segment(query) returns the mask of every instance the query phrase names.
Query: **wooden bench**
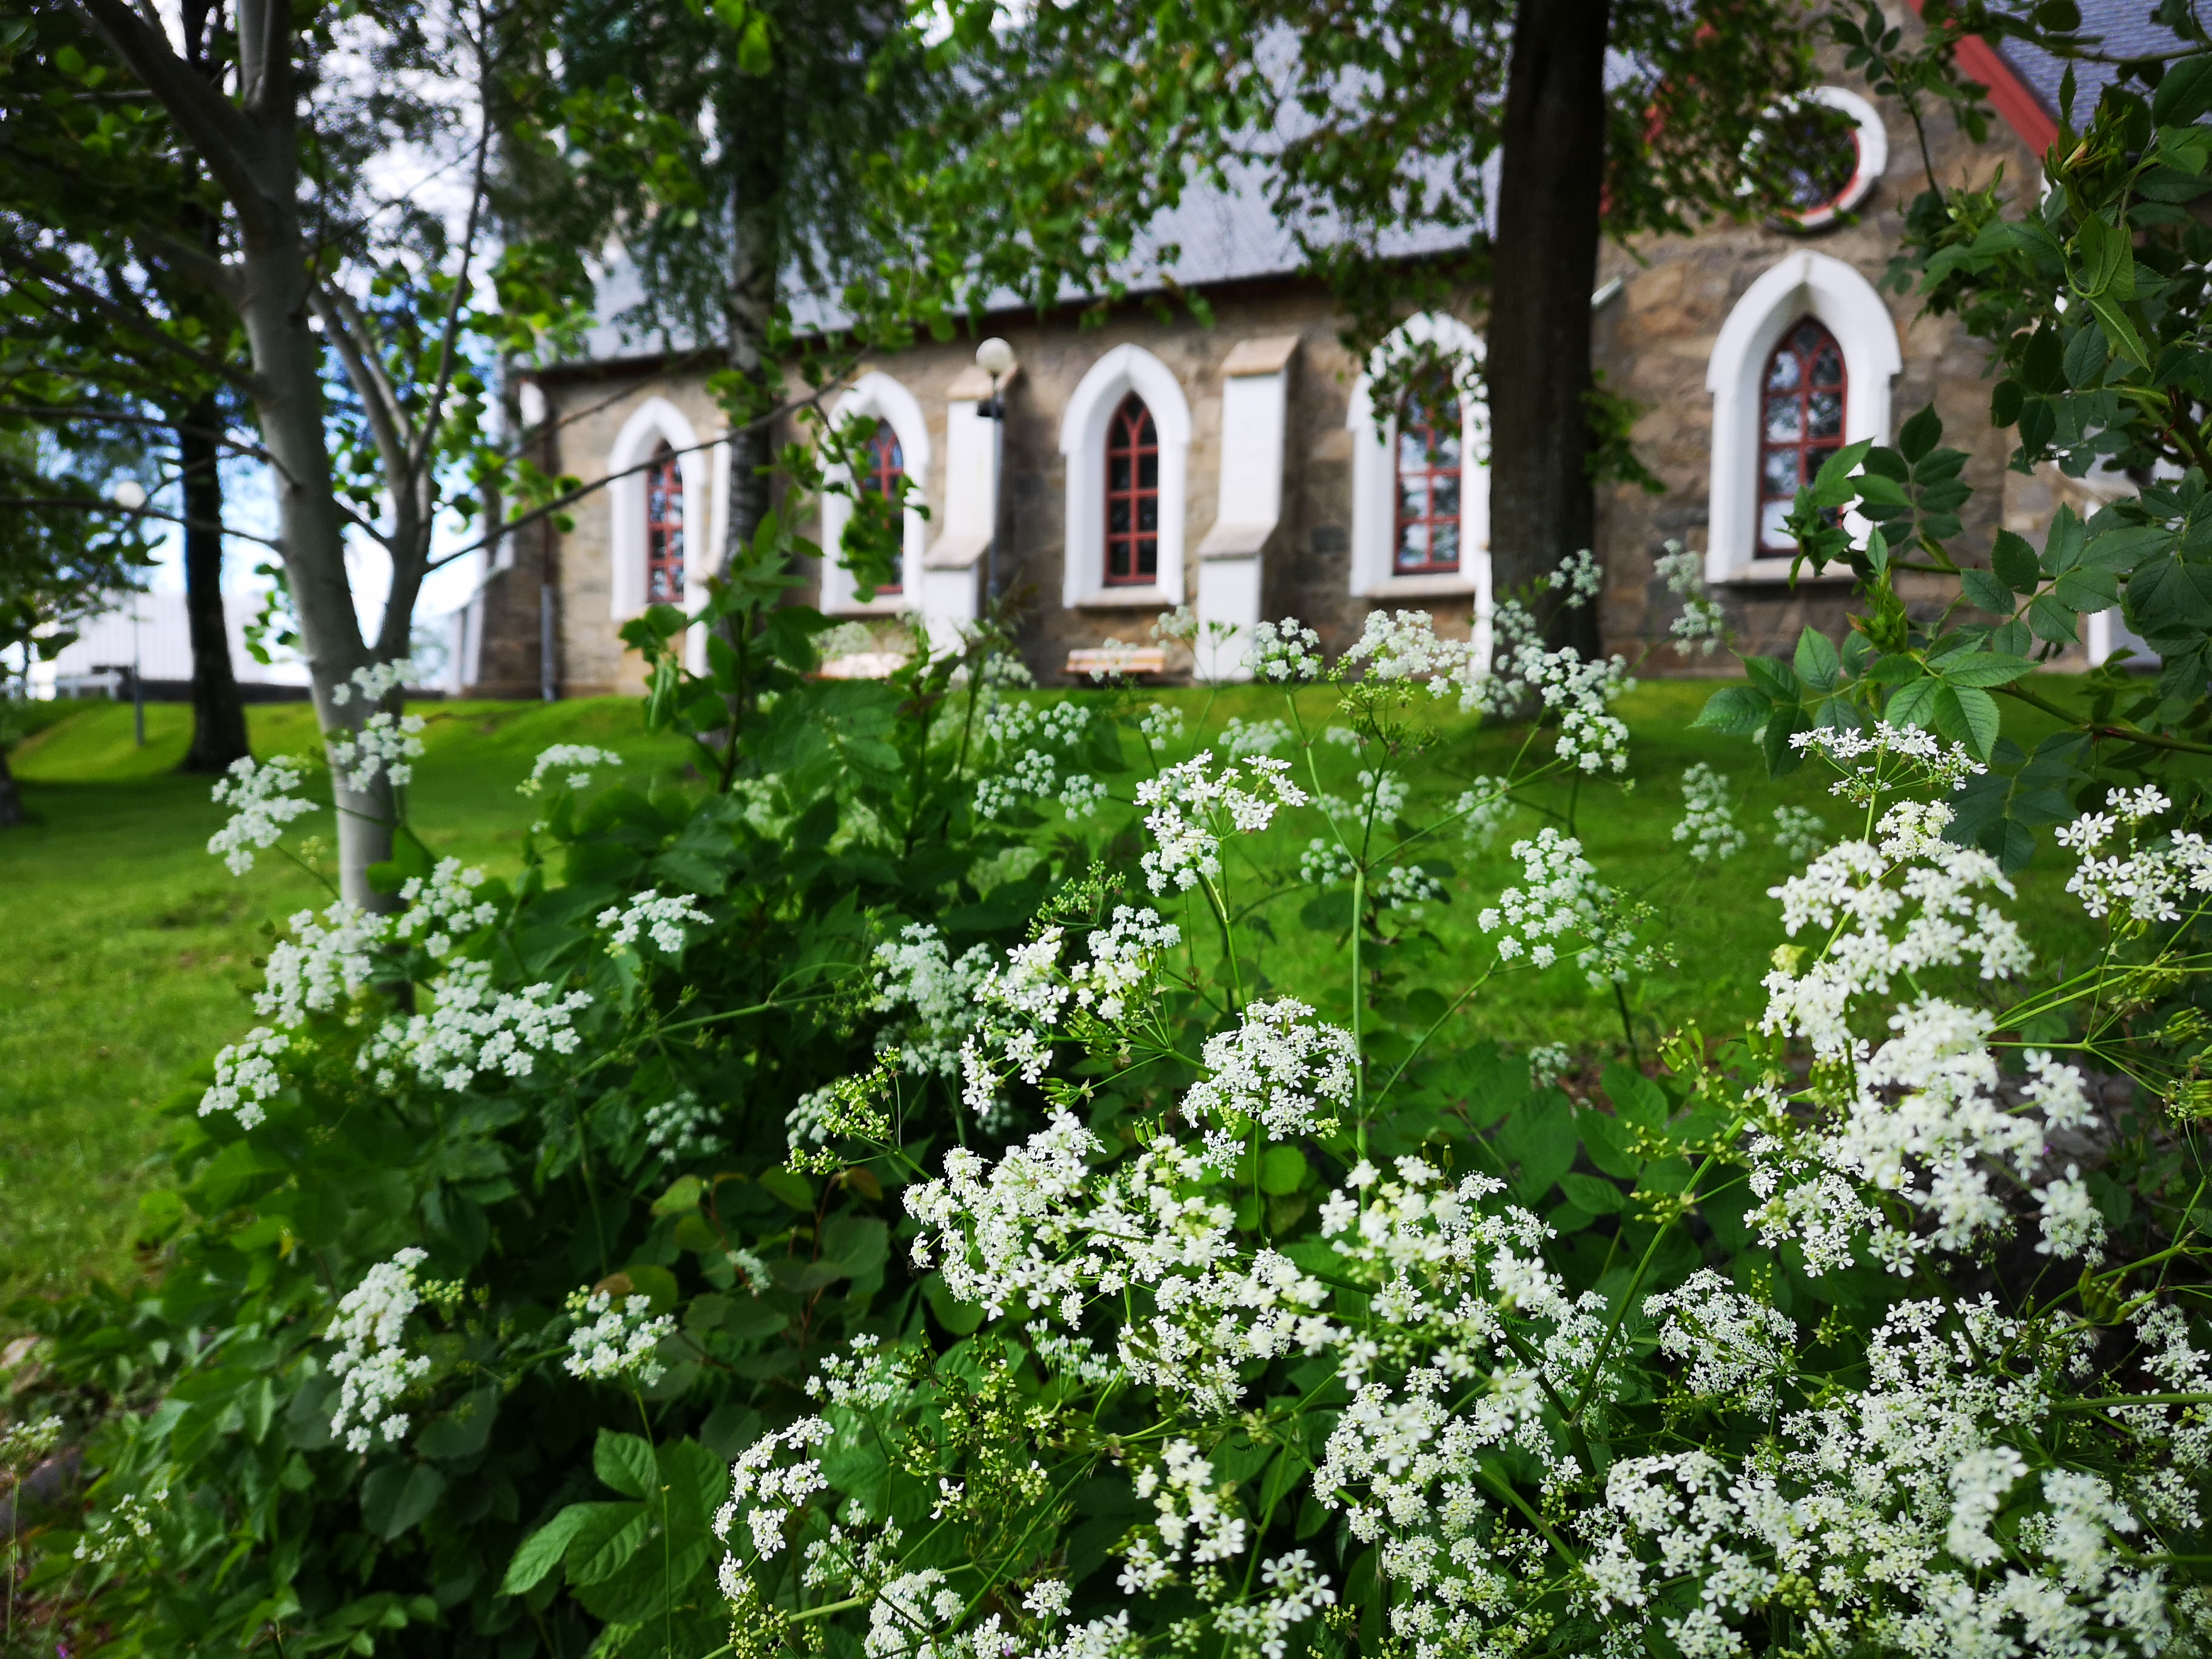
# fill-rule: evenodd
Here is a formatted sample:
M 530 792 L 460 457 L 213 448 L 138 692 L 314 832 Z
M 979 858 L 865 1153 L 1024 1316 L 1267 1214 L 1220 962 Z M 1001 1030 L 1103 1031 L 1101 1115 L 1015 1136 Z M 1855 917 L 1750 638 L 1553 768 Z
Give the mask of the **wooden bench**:
M 1164 673 L 1166 655 L 1164 647 L 1118 646 L 1070 651 L 1065 670 L 1071 675 L 1085 677 L 1108 675 L 1127 677 Z

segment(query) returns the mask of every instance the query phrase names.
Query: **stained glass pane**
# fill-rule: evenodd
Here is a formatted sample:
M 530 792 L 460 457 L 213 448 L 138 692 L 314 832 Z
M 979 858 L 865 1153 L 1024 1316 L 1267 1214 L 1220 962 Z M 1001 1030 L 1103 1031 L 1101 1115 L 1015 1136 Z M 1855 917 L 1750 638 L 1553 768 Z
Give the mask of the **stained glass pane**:
M 1137 561 L 1138 573 L 1147 577 L 1157 575 L 1157 543 L 1148 538 L 1137 542 Z
M 1844 410 L 1842 394 L 1833 390 L 1813 392 L 1808 399 L 1809 436 L 1816 439 L 1841 437 Z
M 1146 490 L 1156 490 L 1158 486 L 1158 458 L 1156 453 L 1147 453 L 1139 457 L 1138 471 L 1139 489 Z
M 1137 498 L 1137 527 L 1141 531 L 1149 532 L 1157 531 L 1158 521 L 1158 504 L 1157 495 L 1143 495 Z
M 1792 449 L 1769 453 L 1764 457 L 1762 470 L 1763 494 L 1768 497 L 1782 496 L 1793 497 L 1800 484 L 1799 453 Z
M 1813 384 L 1820 386 L 1836 386 L 1843 380 L 1843 367 L 1839 351 L 1832 340 L 1823 344 L 1814 357 L 1811 379 Z
M 1800 401 L 1796 396 L 1770 396 L 1765 401 L 1765 434 L 1769 442 L 1795 442 L 1802 437 Z
M 1770 501 L 1763 504 L 1760 518 L 1760 540 L 1763 545 L 1772 548 L 1788 548 L 1796 546 L 1795 540 L 1783 526 L 1792 504 L 1787 501 Z
M 1431 480 L 1431 515 L 1440 520 L 1455 520 L 1461 511 L 1460 491 L 1460 479 L 1456 474 L 1437 476 Z
M 1791 392 L 1797 386 L 1800 376 L 1800 366 L 1796 357 L 1786 349 L 1778 352 L 1770 367 L 1766 380 L 1766 389 L 1771 392 Z
M 1126 534 L 1131 527 L 1130 501 L 1125 496 L 1110 498 L 1108 504 L 1108 527 L 1109 534 Z
M 1125 492 L 1129 489 L 1132 472 L 1130 459 L 1125 454 L 1109 457 L 1108 483 L 1109 491 Z

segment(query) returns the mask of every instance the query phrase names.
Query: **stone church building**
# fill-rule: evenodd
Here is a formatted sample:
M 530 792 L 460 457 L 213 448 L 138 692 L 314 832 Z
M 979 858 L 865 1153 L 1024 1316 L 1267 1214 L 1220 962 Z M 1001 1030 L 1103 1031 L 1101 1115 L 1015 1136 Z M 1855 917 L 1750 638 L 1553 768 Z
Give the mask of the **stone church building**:
M 1301 275 L 1293 243 L 1254 198 L 1215 195 L 1188 201 L 1163 233 L 1183 249 L 1173 278 L 1206 298 L 1210 327 L 1135 298 L 1084 325 L 1081 307 L 988 314 L 968 339 L 923 343 L 864 365 L 832 402 L 832 415 L 878 417 L 871 489 L 905 474 L 929 510 L 908 514 L 899 586 L 861 603 L 848 573 L 825 559 L 796 597 L 889 636 L 915 614 L 940 638 L 1000 593 L 1018 606 L 1023 653 L 1041 684 L 1069 683 L 1108 642 L 1146 643 L 1161 615 L 1181 605 L 1232 630 L 1226 649 L 1170 647 L 1159 675 L 1241 678 L 1242 641 L 1256 621 L 1297 616 L 1340 651 L 1374 607 L 1425 609 L 1452 633 L 1484 629 L 1491 601 L 1486 409 L 1468 395 L 1376 412 L 1366 363 L 1352 359 L 1327 288 Z M 1849 580 L 1788 581 L 1790 549 L 1778 527 L 1800 479 L 1842 442 L 1890 440 L 1905 418 L 1932 402 L 1976 489 L 1962 546 L 1983 549 L 2000 526 L 2039 539 L 2059 500 L 2093 493 L 2048 470 L 2029 478 L 2005 468 L 2010 436 L 1990 429 L 1985 351 L 1951 319 L 1917 317 L 1917 301 L 1877 287 L 1925 174 L 1907 113 L 1838 77 L 1816 96 L 1850 117 L 1856 155 L 1838 158 L 1841 189 L 1788 223 L 1733 226 L 1604 249 L 1590 320 L 1605 386 L 1641 407 L 1632 441 L 1665 491 L 1610 485 L 1600 499 L 1601 624 L 1607 648 L 1634 655 L 1667 632 L 1678 605 L 1652 569 L 1669 540 L 1696 550 L 1745 649 L 1785 651 L 1806 623 L 1839 634 Z M 641 665 L 619 644 L 618 627 L 657 599 L 696 605 L 721 542 L 726 468 L 704 374 L 627 344 L 611 327 L 587 358 L 542 371 L 526 389 L 526 417 L 551 420 L 546 470 L 617 481 L 580 501 L 567 533 L 539 523 L 514 536 L 468 610 L 459 666 L 470 696 L 583 696 L 637 689 Z M 1931 133 L 1934 165 L 1947 181 L 1984 182 L 1999 167 L 2013 191 L 2039 188 L 2038 158 L 2054 137 L 2055 65 L 2011 62 L 1972 42 L 1961 59 L 2002 117 L 1982 146 L 1944 125 Z M 1410 316 L 1381 353 L 1423 339 L 1479 357 L 1479 311 Z M 849 504 L 832 496 L 809 533 L 834 550 Z M 980 338 L 1010 346 L 1012 366 L 995 382 L 976 361 Z M 2093 658 L 2110 648 L 2111 617 L 2085 630 Z M 864 651 L 830 672 L 867 672 Z

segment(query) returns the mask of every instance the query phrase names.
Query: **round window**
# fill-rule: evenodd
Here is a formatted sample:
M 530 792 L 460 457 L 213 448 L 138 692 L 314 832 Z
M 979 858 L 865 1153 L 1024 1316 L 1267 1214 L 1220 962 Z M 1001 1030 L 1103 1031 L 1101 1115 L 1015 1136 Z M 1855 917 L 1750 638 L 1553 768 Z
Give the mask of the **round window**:
M 1795 99 L 1767 120 L 1767 137 L 1784 161 L 1791 206 L 1786 220 L 1796 228 L 1816 230 L 1856 207 L 1868 195 L 1887 165 L 1887 138 L 1878 112 L 1864 98 L 1844 88 L 1820 86 Z

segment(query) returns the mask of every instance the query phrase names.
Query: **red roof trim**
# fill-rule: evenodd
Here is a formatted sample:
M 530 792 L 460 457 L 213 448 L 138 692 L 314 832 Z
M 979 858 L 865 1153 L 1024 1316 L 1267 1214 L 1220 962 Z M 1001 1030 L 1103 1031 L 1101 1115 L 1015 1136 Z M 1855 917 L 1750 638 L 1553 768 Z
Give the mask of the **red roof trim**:
M 2057 123 L 2029 88 L 1995 48 L 1977 35 L 1960 38 L 1956 46 L 1957 63 L 1967 77 L 1986 88 L 1991 106 L 2039 159 L 2058 140 Z M 1916 15 L 1922 11 L 1922 0 L 1911 0 Z

